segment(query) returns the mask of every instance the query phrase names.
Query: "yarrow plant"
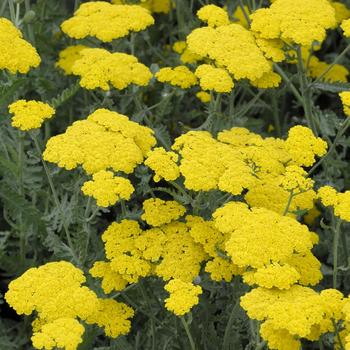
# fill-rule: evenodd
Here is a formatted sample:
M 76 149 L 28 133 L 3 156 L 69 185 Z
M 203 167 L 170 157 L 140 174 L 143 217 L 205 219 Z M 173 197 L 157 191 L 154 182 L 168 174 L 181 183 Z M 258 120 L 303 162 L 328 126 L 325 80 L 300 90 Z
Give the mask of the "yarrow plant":
M 319 0 L 245 0 L 200 2 L 184 0 L 102 1 L 7 0 L 0 4 L 0 208 L 0 249 L 1 273 L 0 344 L 5 349 L 81 350 L 86 349 L 174 349 L 350 350 L 350 261 L 349 234 L 350 222 L 349 155 L 350 97 L 349 70 L 350 4 L 345 1 Z

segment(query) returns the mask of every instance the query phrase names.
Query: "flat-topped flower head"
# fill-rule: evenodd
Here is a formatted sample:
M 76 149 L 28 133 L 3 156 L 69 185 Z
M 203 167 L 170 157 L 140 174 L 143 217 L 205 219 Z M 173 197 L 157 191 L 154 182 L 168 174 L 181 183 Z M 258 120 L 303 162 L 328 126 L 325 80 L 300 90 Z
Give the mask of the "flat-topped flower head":
M 158 81 L 172 85 L 177 86 L 184 89 L 189 88 L 197 84 L 197 79 L 194 73 L 189 70 L 186 66 L 180 66 L 173 68 L 169 67 L 161 68 L 155 75 Z
M 10 306 L 14 308 L 19 315 L 36 313 L 37 318 L 33 323 L 34 334 L 32 338 L 33 344 L 37 349 L 51 349 L 58 348 L 68 350 L 76 350 L 78 345 L 82 342 L 82 336 L 84 332 L 84 326 L 78 321 L 83 320 L 88 324 L 96 324 L 104 329 L 107 336 L 116 337 L 129 331 L 131 326 L 129 318 L 133 316 L 133 310 L 125 304 L 109 299 L 101 299 L 90 289 L 82 284 L 87 281 L 82 271 L 67 261 L 58 261 L 45 264 L 37 268 L 32 268 L 10 283 L 8 291 L 5 296 L 6 300 Z
M 333 207 L 334 213 L 337 216 L 341 219 L 350 222 L 350 191 L 341 192 L 337 192 L 333 187 L 329 186 L 322 186 L 318 192 L 318 196 L 324 206 L 329 206 Z
M 85 120 L 77 121 L 67 128 L 65 133 L 53 137 L 48 140 L 43 156 L 45 160 L 55 163 L 59 166 L 70 170 L 80 166 L 89 174 L 97 173 L 98 171 L 111 169 L 116 172 L 121 171 L 128 174 L 133 172 L 136 166 L 142 163 L 147 154 L 156 142 L 151 129 L 140 125 L 135 122 L 130 121 L 128 117 L 106 109 L 98 109 Z
M 72 72 L 73 74 L 81 77 L 80 84 L 83 88 L 90 89 L 100 88 L 104 90 L 110 90 L 110 85 L 119 90 L 121 90 L 132 84 L 144 86 L 148 85 L 149 81 L 152 77 L 152 74 L 148 67 L 139 62 L 135 56 L 123 53 L 111 53 L 107 50 L 96 48 L 80 50 L 81 59 L 76 60 L 72 67 Z
M 257 10 L 251 16 L 251 30 L 258 33 L 260 37 L 267 39 L 276 39 L 280 38 L 285 41 L 295 43 L 304 46 L 311 46 L 314 41 L 322 42 L 325 38 L 326 34 L 326 30 L 331 28 L 336 25 L 335 11 L 328 0 L 276 0 L 270 7 Z
M 225 68 L 231 74 L 235 80 L 245 79 L 254 80 L 261 78 L 266 73 L 272 70 L 270 62 L 265 57 L 263 52 L 258 46 L 255 40 L 253 33 L 238 24 L 230 24 L 215 28 L 209 27 L 198 28 L 192 31 L 187 37 L 188 50 L 203 58 L 209 58 L 219 67 Z
M 316 156 L 321 157 L 326 154 L 327 148 L 327 143 L 323 140 L 313 134 L 312 130 L 306 127 L 298 125 L 298 126 L 293 127 L 289 130 L 288 137 L 286 141 L 286 147 L 288 151 L 292 157 L 293 162 L 298 165 L 303 166 L 312 166 L 316 160 Z
M 12 22 L 5 18 L 0 18 L 0 45 L 1 49 L 0 56 L 0 70 L 7 69 L 11 73 L 27 73 L 32 68 L 39 66 L 41 60 L 35 48 L 30 43 L 23 39 L 22 33 L 12 24 Z
M 234 86 L 234 84 L 229 74 L 225 69 L 206 64 L 203 64 L 198 66 L 194 74 L 199 78 L 200 86 L 203 90 L 211 90 L 220 93 L 230 93 Z
M 227 25 L 231 22 L 229 20 L 228 14 L 224 9 L 215 5 L 210 4 L 210 5 L 203 6 L 197 13 L 197 17 L 204 22 L 205 22 L 211 27 L 218 27 L 223 25 Z
M 144 212 L 141 217 L 144 220 L 150 225 L 155 226 L 160 226 L 164 224 L 170 223 L 171 221 L 176 220 L 183 215 L 187 209 L 176 201 L 165 201 L 161 199 L 157 198 L 151 198 L 143 202 L 143 208 Z
M 113 40 L 127 36 L 131 32 L 139 32 L 154 24 L 154 20 L 147 9 L 136 5 L 115 5 L 101 1 L 91 1 L 93 2 L 84 3 L 80 5 L 79 9 L 75 12 L 74 16 L 63 22 L 61 26 L 63 32 L 69 36 L 76 39 L 80 39 L 91 36 L 96 38 L 104 42 L 109 42 Z
M 161 147 L 155 148 L 147 154 L 147 158 L 144 163 L 147 166 L 154 171 L 154 181 L 158 183 L 161 179 L 165 179 L 167 181 L 171 181 L 175 180 L 180 176 L 180 172 L 177 163 L 179 156 L 175 152 L 167 151 Z
M 165 300 L 165 307 L 170 311 L 179 316 L 182 316 L 188 312 L 194 305 L 198 304 L 199 300 L 198 296 L 202 293 L 202 289 L 200 286 L 196 286 L 188 282 L 184 282 L 179 279 L 174 279 L 169 282 L 165 285 L 165 290 L 169 292 L 170 296 Z
M 262 322 L 261 335 L 268 343 L 271 348 L 276 349 L 300 349 L 300 342 L 299 338 L 305 338 L 311 340 L 317 340 L 322 334 L 334 331 L 334 322 L 339 321 L 342 316 L 342 309 L 344 305 L 344 301 L 342 293 L 334 289 L 327 289 L 318 293 L 310 288 L 294 285 L 290 289 L 285 290 L 258 288 L 252 290 L 241 298 L 241 305 L 247 312 L 249 317 Z M 294 344 L 293 347 L 285 346 L 289 344 Z
M 81 51 L 85 49 L 90 48 L 89 47 L 82 45 L 72 45 L 74 46 L 69 46 L 61 51 L 60 50 L 58 62 L 56 62 L 56 67 L 58 67 L 62 69 L 66 75 L 70 75 L 74 73 L 73 72 L 72 69 L 75 62 L 82 57 L 81 55 Z
M 49 323 L 44 324 L 39 331 L 34 333 L 31 339 L 34 347 L 37 349 L 44 349 L 49 350 L 57 348 L 68 350 L 76 350 L 79 344 L 83 341 L 82 337 L 85 331 L 84 327 L 80 322 L 73 318 L 60 318 Z
M 96 199 L 97 205 L 103 207 L 107 207 L 115 204 L 119 199 L 130 200 L 131 195 L 134 191 L 134 187 L 128 179 L 118 176 L 114 176 L 113 172 L 109 171 L 102 170 L 92 175 L 93 179 L 84 183 L 82 187 L 82 191 L 85 195 L 90 196 Z
M 40 128 L 42 124 L 45 120 L 50 119 L 54 115 L 55 111 L 51 106 L 45 103 L 38 101 L 31 100 L 29 101 L 23 100 L 19 100 L 9 105 L 9 110 L 12 115 L 13 113 L 12 122 L 12 126 L 24 131 Z

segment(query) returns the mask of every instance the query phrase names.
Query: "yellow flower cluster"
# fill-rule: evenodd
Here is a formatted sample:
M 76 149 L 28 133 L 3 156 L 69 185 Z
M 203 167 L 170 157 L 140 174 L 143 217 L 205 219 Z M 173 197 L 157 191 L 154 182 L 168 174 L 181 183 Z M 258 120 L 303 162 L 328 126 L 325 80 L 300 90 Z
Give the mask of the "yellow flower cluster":
M 334 214 L 339 217 L 343 220 L 350 222 L 350 190 L 343 193 L 337 192 L 333 187 L 329 186 L 324 186 L 319 189 L 318 195 L 323 205 L 328 206 L 332 206 L 334 210 Z
M 340 64 L 336 64 L 332 65 L 331 69 L 328 69 L 331 65 L 325 62 L 321 61 L 315 56 L 311 56 L 308 62 L 308 74 L 313 78 L 317 78 L 327 70 L 329 70 L 323 77 L 324 80 L 332 82 L 347 82 L 347 77 L 349 74 L 349 70 L 344 66 Z
M 304 166 L 310 166 L 314 164 L 315 160 L 315 156 L 321 157 L 326 154 L 327 147 L 327 143 L 320 138 L 316 138 L 313 134 L 311 130 L 302 126 L 295 126 L 289 130 L 288 137 L 286 141 L 286 147 L 293 160 L 297 165 Z
M 89 324 L 95 324 L 104 328 L 107 335 L 114 337 L 127 333 L 130 328 L 129 318 L 133 316 L 133 310 L 126 305 L 112 300 L 99 299 L 95 293 L 87 287 L 82 285 L 87 281 L 83 272 L 68 262 L 62 261 L 45 264 L 37 268 L 31 268 L 18 278 L 10 283 L 8 291 L 5 296 L 7 302 L 20 314 L 29 315 L 35 311 L 38 319 L 33 323 L 34 333 L 32 339 L 34 348 L 42 349 L 64 348 L 68 350 L 76 350 L 78 345 L 82 342 L 83 326 L 78 320 L 82 320 Z
M 295 283 L 315 285 L 321 279 L 320 264 L 311 252 L 311 248 L 317 241 L 317 236 L 309 231 L 307 227 L 300 224 L 295 220 L 263 208 L 254 208 L 250 209 L 244 204 L 240 202 L 229 202 L 223 207 L 216 210 L 213 215 L 217 229 L 224 233 L 229 233 L 230 237 L 225 244 L 225 249 L 235 264 L 247 271 L 243 276 L 246 283 L 253 285 L 257 285 L 267 288 L 275 287 L 281 289 L 287 289 Z
M 76 61 L 82 58 L 81 51 L 88 48 L 87 46 L 81 45 L 74 45 L 66 48 L 59 53 L 59 58 L 55 66 L 61 68 L 64 72 L 65 74 L 69 75 L 73 74 L 73 66 Z
M 290 130 L 287 140 L 264 138 L 243 128 L 234 128 L 219 133 L 216 140 L 208 132 L 200 131 L 192 131 L 182 135 L 176 139 L 172 147 L 174 151 L 179 153 L 180 157 L 179 170 L 184 179 L 186 189 L 197 191 L 208 191 L 217 189 L 236 195 L 241 194 L 244 189 L 248 189 L 245 198 L 249 205 L 259 207 L 264 207 L 277 212 L 283 214 L 289 200 L 291 188 L 294 194 L 289 207 L 289 213 L 299 210 L 312 208 L 316 194 L 312 188 L 313 182 L 305 177 L 307 173 L 300 167 L 312 165 L 315 161 L 315 157 L 324 155 L 328 145 L 321 139 L 315 137 L 310 129 L 300 126 L 296 126 Z
M 281 39 L 287 42 L 292 42 L 304 46 L 311 46 L 314 41 L 322 42 L 325 38 L 327 29 L 333 28 L 336 24 L 335 10 L 331 5 L 328 0 L 276 0 L 269 8 L 259 9 L 251 15 L 251 30 L 259 34 L 259 36 L 265 39 Z
M 180 54 L 180 60 L 182 63 L 186 63 L 191 64 L 196 62 L 202 58 L 200 56 L 195 54 L 189 50 L 185 41 L 178 41 L 174 43 L 172 48 L 174 52 Z
M 0 59 L 0 70 L 7 69 L 11 73 L 27 73 L 30 69 L 39 66 L 41 60 L 35 48 L 29 43 L 23 39 L 22 34 L 8 19 L 0 17 L 0 44 L 1 48 Z
M 82 187 L 82 191 L 85 195 L 90 196 L 96 199 L 98 205 L 102 207 L 107 207 L 112 205 L 116 203 L 119 199 L 130 200 L 131 195 L 134 191 L 134 187 L 128 179 L 119 176 L 115 177 L 113 173 L 114 172 L 102 170 L 92 175 L 94 180 L 85 182 Z
M 63 32 L 69 36 L 76 39 L 81 39 L 90 36 L 95 37 L 104 42 L 108 42 L 126 36 L 131 32 L 139 32 L 154 24 L 154 20 L 148 10 L 136 5 L 113 5 L 109 3 L 101 1 L 94 1 L 87 3 L 83 3 L 75 13 L 73 17 L 63 22 L 61 26 Z
M 73 74 L 81 77 L 80 84 L 83 87 L 87 89 L 93 89 L 100 88 L 104 90 L 110 90 L 110 84 L 117 89 L 122 90 L 132 83 L 141 86 L 146 86 L 152 77 L 152 74 L 148 67 L 139 62 L 135 56 L 122 53 L 111 53 L 107 50 L 96 48 L 91 49 L 84 49 L 79 52 L 81 58 L 75 61 L 72 67 L 72 72 Z
M 346 116 L 349 117 L 350 117 L 350 91 L 344 91 L 340 93 L 339 94 L 343 106 L 343 110 Z
M 211 95 L 208 93 L 204 91 L 200 91 L 196 93 L 196 96 L 201 102 L 206 103 L 210 102 L 211 100 Z
M 178 155 L 175 153 L 170 151 L 168 152 L 162 147 L 155 148 L 147 154 L 147 158 L 144 163 L 147 166 L 155 172 L 154 177 L 154 181 L 158 182 L 163 179 L 167 181 L 171 181 L 175 180 L 180 176 L 180 172 L 177 163 L 178 159 Z
M 266 340 L 270 349 L 287 350 L 299 350 L 301 346 L 300 338 L 305 338 L 311 340 L 317 340 L 322 334 L 334 331 L 333 321 L 337 322 L 344 317 L 343 314 L 344 303 L 343 296 L 340 292 L 334 289 L 328 289 L 318 293 L 309 288 L 297 285 L 296 285 L 285 291 L 274 289 L 256 288 L 241 298 L 241 305 L 247 312 L 249 317 L 263 322 L 261 326 L 260 333 L 264 340 Z
M 75 122 L 67 129 L 65 133 L 53 137 L 48 140 L 44 154 L 44 159 L 68 170 L 73 169 L 81 165 L 88 174 L 93 174 L 101 170 L 106 170 L 110 168 L 116 172 L 121 171 L 128 174 L 133 172 L 135 167 L 143 162 L 144 158 L 156 142 L 152 130 L 129 120 L 126 116 L 104 109 L 98 109 L 85 120 Z
M 143 202 L 143 210 L 144 212 L 141 217 L 146 223 L 152 226 L 160 226 L 164 224 L 170 223 L 172 221 L 176 220 L 180 217 L 184 215 L 187 209 L 176 201 L 165 201 L 161 199 L 157 198 L 151 198 Z
M 189 70 L 186 66 L 179 66 L 171 69 L 171 67 L 161 68 L 155 75 L 159 82 L 165 82 L 169 84 L 183 88 L 189 88 L 197 84 L 197 79 L 194 73 Z
M 221 68 L 217 68 L 211 65 L 206 64 L 202 64 L 197 67 L 195 74 L 198 78 L 200 82 L 200 87 L 204 90 L 211 90 L 215 91 L 219 93 L 225 93 L 231 92 L 234 85 L 232 79 L 226 70 Z
M 142 0 L 136 4 L 146 9 L 153 13 L 162 13 L 166 14 L 170 12 L 171 7 L 175 5 L 176 4 L 172 4 L 171 0 Z M 123 4 L 127 1 L 123 0 L 112 0 L 111 2 L 114 4 Z
M 135 283 L 142 277 L 153 275 L 157 276 L 166 281 L 170 281 L 167 289 L 170 293 L 170 297 L 166 301 L 166 307 L 171 311 L 179 315 L 186 313 L 198 302 L 197 295 L 201 293 L 200 287 L 196 287 L 191 283 L 200 272 L 201 264 L 206 261 L 210 274 L 213 269 L 212 275 L 216 277 L 219 282 L 224 277 L 229 281 L 237 270 L 222 258 L 220 258 L 215 248 L 216 245 L 223 244 L 224 240 L 222 233 L 215 229 L 212 222 L 205 222 L 201 217 L 188 217 L 185 222 L 175 221 L 142 231 L 137 221 L 124 220 L 119 223 L 112 223 L 103 234 L 102 238 L 105 244 L 105 251 L 108 262 L 96 262 L 90 273 L 95 277 L 102 278 L 102 287 L 106 293 L 124 288 L 127 283 Z M 182 290 L 182 301 L 178 299 Z M 210 250 L 210 256 L 206 252 Z M 206 242 L 206 238 L 211 241 Z
M 82 341 L 82 336 L 84 333 L 84 327 L 76 319 L 70 318 L 60 318 L 45 324 L 41 327 L 40 331 L 34 333 L 31 339 L 33 344 L 34 348 L 52 350 L 50 349 L 60 348 L 68 350 L 75 350 Z
M 339 1 L 337 1 L 329 0 L 332 7 L 334 8 L 335 12 L 336 22 L 338 26 L 342 21 L 350 18 L 350 11 L 345 4 Z
M 12 121 L 12 126 L 17 128 L 23 131 L 26 131 L 39 128 L 46 119 L 50 119 L 54 115 L 55 111 L 52 107 L 45 103 L 39 101 L 35 101 L 31 100 L 29 101 L 23 100 L 19 100 L 9 105 L 9 112 L 13 114 Z
M 223 9 L 215 5 L 206 5 L 201 8 L 197 13 L 197 17 L 204 22 L 205 22 L 211 27 L 217 27 L 230 24 L 229 18 L 227 12 Z
M 344 33 L 343 33 L 345 37 L 350 37 L 350 19 L 347 19 L 342 22 L 341 27 Z
M 188 312 L 188 310 L 199 302 L 198 294 L 199 296 L 202 292 L 202 288 L 200 286 L 196 286 L 191 283 L 187 282 L 177 279 L 173 279 L 165 285 L 165 290 L 170 293 L 170 297 L 165 300 L 165 305 L 168 310 L 174 313 L 179 316 L 181 316 Z
M 209 27 L 198 28 L 192 31 L 187 38 L 187 42 L 189 50 L 203 58 L 209 58 L 218 66 L 227 69 L 230 74 L 237 80 L 243 79 L 256 80 L 260 78 L 265 74 L 271 72 L 271 65 L 259 47 L 257 46 L 254 35 L 249 31 L 238 24 L 230 24 L 215 28 Z

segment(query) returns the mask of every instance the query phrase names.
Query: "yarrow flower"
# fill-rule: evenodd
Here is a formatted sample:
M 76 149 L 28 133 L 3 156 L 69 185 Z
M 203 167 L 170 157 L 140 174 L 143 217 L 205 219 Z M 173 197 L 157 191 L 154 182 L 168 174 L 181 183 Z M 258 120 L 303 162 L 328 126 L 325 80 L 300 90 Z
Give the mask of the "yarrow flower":
M 103 170 L 112 169 L 116 172 L 121 171 L 128 174 L 132 172 L 138 164 L 141 164 L 149 151 L 156 143 L 152 130 L 129 120 L 126 116 L 104 109 L 98 109 L 85 120 L 74 122 L 63 134 L 52 137 L 48 141 L 43 155 L 45 160 L 54 163 L 69 170 L 73 169 L 81 165 L 88 174 L 93 174 Z
M 327 148 L 327 143 L 323 140 L 314 136 L 311 130 L 305 127 L 301 126 L 295 126 L 289 130 L 288 137 L 286 141 L 286 146 L 288 151 L 291 155 L 293 160 L 297 165 L 306 166 L 311 166 L 315 161 L 315 155 L 320 157 L 326 154 Z
M 158 81 L 163 82 L 169 83 L 169 84 L 183 88 L 189 88 L 197 84 L 197 79 L 194 73 L 189 70 L 186 66 L 180 66 L 173 68 L 170 67 L 162 68 L 155 74 Z
M 201 59 L 201 57 L 190 51 L 187 46 L 186 41 L 178 41 L 174 43 L 172 47 L 173 51 L 179 54 L 180 54 L 180 61 L 183 63 L 191 64 L 196 62 Z
M 113 172 L 102 170 L 92 175 L 94 180 L 85 182 L 82 187 L 82 191 L 85 195 L 94 197 L 96 200 L 98 205 L 102 207 L 107 207 L 112 205 L 116 203 L 119 199 L 130 200 L 131 195 L 134 191 L 134 187 L 129 180 L 122 177 L 118 177 L 114 176 Z
M 227 12 L 223 9 L 215 5 L 206 5 L 201 8 L 197 13 L 197 17 L 201 20 L 205 22 L 211 27 L 218 27 L 223 25 L 227 25 L 230 23 Z
M 81 58 L 82 58 L 81 51 L 85 49 L 90 48 L 89 47 L 82 45 L 74 45 L 66 48 L 59 53 L 59 58 L 57 62 L 56 63 L 56 67 L 57 67 L 61 68 L 64 72 L 65 74 L 69 75 L 73 74 L 73 70 L 72 69 L 75 62 Z
M 304 284 L 315 284 L 321 279 L 320 264 L 311 254 L 311 248 L 317 241 L 317 236 L 309 231 L 307 227 L 288 217 L 280 215 L 264 208 L 254 208 L 250 210 L 243 203 L 229 202 L 223 207 L 216 210 L 213 215 L 217 229 L 225 233 L 231 232 L 231 236 L 225 244 L 225 250 L 235 264 L 247 270 L 246 281 L 250 284 L 256 284 L 268 288 L 276 287 L 286 289 L 297 282 Z M 305 259 L 314 260 L 312 264 L 307 264 Z M 279 276 L 282 270 L 288 272 Z M 302 275 L 304 280 L 299 280 Z
M 271 65 L 257 45 L 253 34 L 239 24 L 230 24 L 215 28 L 209 27 L 198 28 L 192 31 L 187 37 L 187 42 L 189 50 L 202 57 L 211 59 L 219 67 L 225 68 L 232 75 L 234 79 L 238 80 L 243 79 L 256 80 L 272 70 Z
M 324 206 L 332 206 L 334 210 L 334 214 L 339 217 L 343 220 L 350 222 L 350 191 L 345 191 L 344 193 L 338 192 L 331 186 L 322 186 L 318 192 L 318 196 Z
M 37 349 L 45 349 L 49 350 L 57 348 L 60 348 L 68 350 L 75 350 L 82 341 L 82 336 L 84 333 L 84 326 L 79 323 L 76 319 L 68 318 L 60 318 L 49 323 L 45 324 L 41 327 L 40 331 L 34 333 L 31 339 L 34 347 Z
M 213 66 L 206 64 L 202 64 L 197 67 L 195 74 L 199 79 L 200 83 L 200 87 L 204 90 L 211 90 L 215 91 L 219 93 L 226 93 L 230 92 L 234 86 L 232 79 L 226 70 L 221 68 L 217 68 Z
M 129 318 L 133 316 L 133 310 L 126 305 L 111 299 L 99 299 L 95 293 L 84 285 L 86 279 L 83 272 L 68 262 L 60 261 L 45 264 L 37 268 L 31 268 L 18 278 L 10 283 L 5 297 L 8 304 L 14 308 L 18 314 L 29 315 L 35 311 L 38 317 L 33 325 L 34 329 L 34 334 L 32 338 L 33 346 L 39 349 L 51 349 L 55 347 L 64 348 L 68 350 L 76 350 L 78 345 L 82 342 L 82 336 L 84 332 L 84 327 L 78 320 L 82 320 L 89 324 L 96 324 L 104 328 L 107 335 L 114 337 L 127 333 L 130 328 Z
M 261 38 L 268 39 L 276 39 L 280 38 L 288 42 L 292 42 L 304 46 L 310 46 L 315 41 L 322 42 L 325 38 L 326 34 L 326 30 L 331 28 L 336 25 L 335 11 L 328 0 L 277 0 L 268 8 L 259 9 L 251 15 L 251 30 L 258 33 Z
M 211 96 L 208 92 L 204 91 L 200 91 L 196 93 L 196 96 L 201 102 L 206 103 L 210 102 L 211 100 Z
M 143 208 L 144 212 L 141 217 L 145 221 L 152 226 L 160 226 L 164 224 L 170 223 L 171 221 L 176 220 L 180 217 L 186 212 L 186 208 L 177 202 L 175 201 L 165 201 L 161 199 L 157 198 L 151 198 L 143 202 Z
M 148 67 L 139 62 L 135 56 L 122 53 L 111 53 L 107 50 L 96 48 L 91 49 L 85 49 L 80 51 L 81 58 L 75 61 L 72 67 L 72 72 L 73 74 L 81 77 L 80 84 L 83 87 L 87 89 L 93 89 L 100 88 L 104 90 L 109 90 L 111 85 L 117 89 L 121 90 L 132 84 L 142 86 L 146 86 L 151 78 L 152 74 Z
M 131 32 L 139 32 L 154 24 L 154 20 L 148 11 L 140 6 L 134 5 L 113 5 L 109 3 L 101 1 L 94 1 L 87 3 L 83 3 L 75 13 L 73 17 L 63 22 L 61 26 L 63 32 L 75 39 L 81 39 L 89 36 L 93 36 L 104 42 L 109 42 L 115 39 L 121 38 L 127 35 Z
M 301 346 L 300 338 L 305 338 L 311 340 L 317 340 L 322 334 L 334 331 L 334 327 L 333 322 L 337 322 L 343 317 L 342 312 L 344 305 L 343 294 L 334 289 L 329 289 L 323 290 L 320 294 L 309 288 L 295 285 L 287 290 L 257 288 L 248 293 L 241 298 L 241 305 L 247 312 L 249 317 L 262 322 L 260 334 L 272 349 L 299 349 Z
M 343 106 L 343 110 L 346 116 L 349 117 L 350 117 L 350 91 L 344 91 L 340 93 L 339 94 Z
M 13 114 L 12 121 L 12 126 L 24 131 L 40 128 L 42 124 L 46 119 L 50 119 L 54 115 L 55 111 L 52 107 L 45 103 L 39 101 L 35 101 L 31 100 L 29 101 L 23 100 L 19 100 L 9 105 L 9 111 Z
M 21 73 L 27 73 L 32 68 L 38 67 L 41 61 L 40 57 L 35 48 L 31 44 L 24 40 L 22 34 L 8 19 L 0 17 L 0 45 L 1 49 L 0 56 L 0 70 L 6 69 L 13 74 L 18 72 Z
M 171 181 L 175 180 L 180 176 L 180 172 L 177 163 L 179 157 L 176 153 L 171 151 L 167 152 L 164 148 L 160 147 L 155 148 L 147 154 L 147 158 L 144 163 L 147 166 L 155 172 L 154 179 L 155 182 L 158 182 L 163 179 L 167 181 Z
M 182 281 L 178 279 L 174 279 L 166 283 L 165 290 L 169 292 L 170 296 L 165 300 L 165 307 L 177 315 L 182 316 L 188 312 L 194 305 L 198 304 L 199 300 L 198 295 L 202 294 L 202 289 L 200 286 L 196 286 L 191 283 Z

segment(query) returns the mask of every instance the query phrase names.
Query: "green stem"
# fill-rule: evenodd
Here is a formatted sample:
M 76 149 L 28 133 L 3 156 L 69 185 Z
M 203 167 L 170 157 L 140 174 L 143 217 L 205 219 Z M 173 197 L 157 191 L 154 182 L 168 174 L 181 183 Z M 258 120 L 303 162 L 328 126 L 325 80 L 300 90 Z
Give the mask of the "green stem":
M 68 244 L 71 250 L 73 257 L 78 264 L 79 260 L 75 253 L 73 244 L 71 236 L 67 225 L 65 221 L 65 215 L 62 209 L 62 207 L 57 194 L 50 172 L 47 165 L 42 156 L 42 152 L 38 141 L 36 137 L 33 133 L 30 133 L 32 139 L 33 139 L 35 147 L 37 151 L 40 156 L 42 164 L 44 168 L 45 172 L 54 200 L 56 207 L 60 212 L 63 226 Z
M 196 350 L 195 342 L 194 341 L 189 328 L 187 323 L 183 315 L 182 317 L 180 317 L 182 323 L 188 338 L 190 344 L 191 350 Z
M 277 136 L 280 137 L 282 136 L 281 125 L 279 117 L 278 108 L 278 103 L 275 92 L 272 91 L 271 95 L 271 99 L 272 111 Z
M 8 0 L 9 9 L 10 13 L 10 16 L 11 20 L 16 27 L 17 27 L 16 17 L 15 8 L 13 2 L 13 0 Z
M 349 43 L 346 47 L 334 60 L 313 82 L 312 84 L 314 84 L 318 82 L 323 79 L 330 70 L 343 58 L 350 49 L 350 45 Z
M 229 350 L 230 348 L 230 332 L 232 328 L 233 322 L 237 312 L 237 310 L 240 304 L 239 299 L 238 299 L 234 305 L 231 312 L 228 322 L 225 329 L 223 343 L 223 350 Z
M 19 130 L 18 137 L 19 135 L 18 154 L 18 176 L 18 182 L 19 186 L 18 191 L 21 196 L 24 197 L 24 181 L 23 177 L 24 159 L 24 134 L 20 131 Z M 19 245 L 20 250 L 20 254 L 21 262 L 24 263 L 26 253 L 25 245 L 26 247 L 25 240 L 26 240 L 24 227 L 23 224 L 23 220 L 22 213 L 20 213 L 19 216 L 19 229 L 20 247 Z
M 273 66 L 275 70 L 279 73 L 284 81 L 291 90 L 296 98 L 300 104 L 303 104 L 303 99 L 299 92 L 291 81 L 281 67 L 275 63 Z
M 318 135 L 313 118 L 311 101 L 312 101 L 311 91 L 309 88 L 305 69 L 302 56 L 301 48 L 299 45 L 297 48 L 297 59 L 298 59 L 297 63 L 299 80 L 301 92 L 302 99 L 302 103 L 306 120 L 307 120 L 308 126 L 313 130 L 314 134 Z
M 347 118 L 340 129 L 339 129 L 334 141 L 329 149 L 329 150 L 325 156 L 323 157 L 309 170 L 308 175 L 309 177 L 328 157 L 332 154 L 336 147 L 339 140 L 343 135 L 346 131 L 350 125 L 350 117 L 347 117 Z
M 246 10 L 245 8 L 242 0 L 239 0 L 238 2 L 238 6 L 240 7 L 245 18 L 249 26 L 250 26 L 251 22 L 249 15 Z M 249 6 L 248 7 L 249 9 Z
M 293 189 L 290 193 L 290 196 L 289 196 L 287 204 L 283 213 L 283 216 L 287 215 L 289 211 L 290 206 L 292 202 L 292 200 L 294 196 Z
M 30 40 L 34 45 L 35 43 L 35 37 L 32 24 L 30 23 L 28 23 L 27 25 L 28 31 L 28 35 Z M 25 0 L 25 9 L 27 13 L 30 9 L 30 0 Z
M 337 282 L 338 264 L 338 252 L 339 244 L 340 230 L 342 221 L 339 218 L 338 220 L 334 231 L 333 244 L 333 288 L 336 289 L 337 287 Z
M 152 314 L 152 307 L 146 290 L 143 284 L 143 282 L 141 279 L 138 284 L 142 295 L 146 302 L 149 310 L 150 314 Z M 151 323 L 152 337 L 152 350 L 156 350 L 156 334 L 155 323 L 153 318 L 150 318 Z

